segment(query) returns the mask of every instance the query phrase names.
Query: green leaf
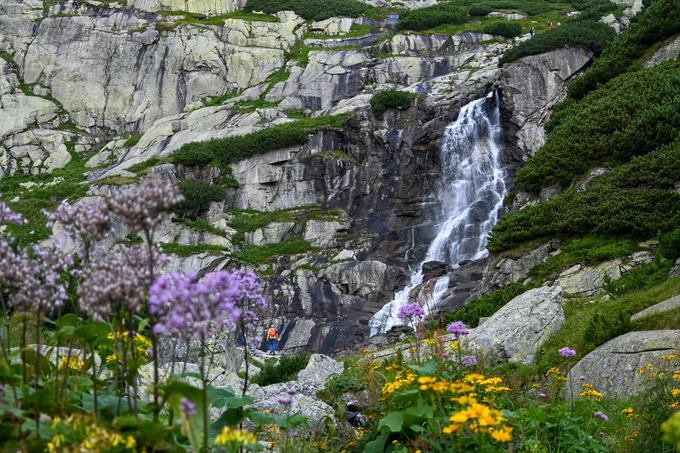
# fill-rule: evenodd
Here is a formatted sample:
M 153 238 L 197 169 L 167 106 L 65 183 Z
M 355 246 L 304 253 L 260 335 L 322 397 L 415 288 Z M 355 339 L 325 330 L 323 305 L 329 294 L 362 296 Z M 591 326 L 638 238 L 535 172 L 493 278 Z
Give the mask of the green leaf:
M 385 444 L 388 439 L 390 434 L 387 432 L 379 434 L 374 440 L 369 442 L 364 446 L 363 453 L 383 453 L 385 450 Z
M 260 411 L 252 410 L 247 413 L 247 418 L 255 425 L 259 427 L 271 424 L 274 420 L 272 415 Z
M 378 425 L 378 429 L 381 430 L 384 426 L 391 432 L 401 432 L 403 424 L 404 421 L 402 412 L 391 412 L 381 419 Z
M 420 365 L 414 364 L 408 365 L 409 368 L 415 371 L 421 375 L 425 375 L 427 376 L 436 374 L 436 364 L 435 360 L 430 360 Z

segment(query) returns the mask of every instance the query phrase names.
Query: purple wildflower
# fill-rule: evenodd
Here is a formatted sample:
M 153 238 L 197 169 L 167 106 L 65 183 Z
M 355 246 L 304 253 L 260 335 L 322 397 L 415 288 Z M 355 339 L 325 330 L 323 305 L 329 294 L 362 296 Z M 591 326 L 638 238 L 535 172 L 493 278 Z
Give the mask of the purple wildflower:
M 447 331 L 452 334 L 459 336 L 468 335 L 469 331 L 468 328 L 464 322 L 460 321 L 456 321 L 451 323 L 447 326 Z
M 89 252 L 93 241 L 99 241 L 105 238 L 107 234 L 111 232 L 111 220 L 109 208 L 105 199 L 98 197 L 84 198 L 76 204 L 72 205 L 64 200 L 54 212 L 43 211 L 48 220 L 47 226 L 54 228 L 57 225 L 61 225 L 65 234 L 73 240 L 77 242 L 80 248 L 79 253 L 83 259 L 89 259 Z
M 563 357 L 569 357 L 576 356 L 576 352 L 575 350 L 568 347 L 564 347 L 560 349 L 559 350 L 559 354 Z
M 593 414 L 594 417 L 599 418 L 604 421 L 608 421 L 609 419 L 609 417 L 607 415 L 600 411 L 598 411 Z
M 598 433 L 599 437 L 603 438 L 605 437 L 605 433 L 604 432 L 600 432 Z
M 157 334 L 178 336 L 184 338 L 196 335 L 205 337 L 213 333 L 215 328 L 222 327 L 232 330 L 241 325 L 248 327 L 257 321 L 257 311 L 266 307 L 266 300 L 260 295 L 261 287 L 253 272 L 243 271 L 230 272 L 224 271 L 207 273 L 201 280 L 194 274 L 173 273 L 157 278 L 149 290 L 149 313 L 159 320 L 153 328 Z
M 538 397 L 541 398 L 545 398 L 547 397 L 546 393 L 541 391 L 541 392 L 538 393 Z
M 579 377 L 579 381 L 581 382 L 585 382 L 587 380 L 586 376 L 582 375 L 580 376 Z
M 181 412 L 186 416 L 184 417 L 189 417 L 195 413 L 196 412 L 196 408 L 195 404 L 188 399 L 184 397 L 182 397 L 180 401 L 179 407 Z
M 398 314 L 398 318 L 404 320 L 412 320 L 418 318 L 422 318 L 425 314 L 425 313 L 422 307 L 416 303 L 410 303 L 400 307 Z
M 470 367 L 476 364 L 477 364 L 477 360 L 475 356 L 471 355 L 466 355 L 462 357 L 462 362 L 461 360 L 462 365 L 466 367 Z
M 133 313 L 139 312 L 144 304 L 146 290 L 150 280 L 146 249 L 142 246 L 125 246 L 119 245 L 108 251 L 98 250 L 92 255 L 90 264 L 84 271 L 82 281 L 78 289 L 80 306 L 93 320 L 102 320 L 108 318 L 111 314 L 126 311 Z
M 22 215 L 14 212 L 5 202 L 0 202 L 0 224 L 11 224 L 20 225 L 28 223 L 26 219 L 24 219 Z
M 297 394 L 297 391 L 293 388 L 288 388 L 287 390 L 287 394 L 291 396 L 293 396 Z
M 278 403 L 285 406 L 290 406 L 292 403 L 292 396 L 288 395 L 286 395 L 279 397 L 277 400 Z
M 163 212 L 184 200 L 175 183 L 168 180 L 155 177 L 151 177 L 142 180 L 139 184 L 127 186 L 114 193 L 109 203 L 111 210 L 134 232 L 144 231 L 148 232 L 153 230 L 159 223 Z

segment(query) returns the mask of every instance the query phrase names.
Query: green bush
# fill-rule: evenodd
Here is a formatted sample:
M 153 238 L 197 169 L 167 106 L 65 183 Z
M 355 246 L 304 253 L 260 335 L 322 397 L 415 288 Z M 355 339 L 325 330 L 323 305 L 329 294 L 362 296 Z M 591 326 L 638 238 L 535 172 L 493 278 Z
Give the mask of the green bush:
M 185 144 L 170 157 L 171 161 L 176 164 L 191 166 L 224 165 L 273 150 L 306 143 L 309 138 L 309 133 L 320 130 L 339 130 L 347 119 L 348 115 L 336 115 L 324 117 L 309 118 L 264 129 L 250 134 Z
M 225 193 L 224 187 L 208 183 L 199 179 L 184 179 L 179 181 L 179 187 L 181 192 L 184 197 L 184 201 L 175 208 L 177 212 L 186 217 L 191 218 L 195 218 L 208 209 L 211 202 L 217 202 L 224 201 Z
M 269 14 L 273 14 L 280 11 L 291 10 L 308 20 L 324 20 L 334 16 L 351 17 L 358 17 L 366 14 L 376 9 L 357 0 L 248 0 L 244 9 L 248 11 L 262 11 Z
M 125 147 L 131 147 L 137 144 L 141 139 L 142 135 L 140 134 L 134 134 L 128 137 L 128 138 L 123 145 Z
M 680 62 L 670 62 L 653 68 L 624 74 L 611 81 L 578 102 L 572 102 L 560 110 L 559 115 L 547 125 L 550 132 L 546 143 L 528 163 L 518 171 L 515 183 L 519 188 L 536 193 L 543 187 L 556 183 L 563 185 L 570 183 L 574 177 L 583 174 L 595 165 L 609 165 L 627 161 L 634 155 L 646 153 L 674 140 L 680 133 Z
M 525 285 L 520 282 L 515 282 L 505 287 L 499 289 L 481 297 L 473 300 L 461 307 L 445 313 L 442 319 L 444 326 L 454 321 L 462 321 L 472 328 L 477 326 L 480 318 L 491 316 L 511 300 L 532 287 Z
M 522 26 L 516 23 L 506 22 L 499 22 L 487 25 L 483 28 L 483 32 L 489 34 L 494 35 L 498 35 L 507 38 L 513 38 L 519 36 L 522 32 Z
M 602 23 L 591 21 L 572 21 L 550 30 L 536 35 L 532 38 L 506 51 L 500 61 L 501 64 L 509 63 L 525 56 L 539 54 L 566 47 L 581 47 L 589 49 L 595 53 L 599 53 L 616 35 L 612 28 Z
M 624 9 L 609 0 L 570 0 L 569 2 L 576 10 L 580 11 L 579 20 L 587 20 L 598 21 L 601 17 L 617 11 L 617 9 L 623 10 Z
M 468 10 L 468 14 L 471 16 L 476 17 L 486 16 L 487 15 L 493 11 L 493 8 L 489 6 L 483 4 L 481 5 L 475 5 L 471 6 Z
M 273 360 L 267 360 L 259 373 L 253 377 L 252 382 L 260 386 L 265 386 L 273 384 L 287 382 L 296 379 L 298 372 L 304 369 L 307 365 L 309 361 L 309 354 L 304 352 L 299 352 L 294 355 L 285 355 L 281 357 L 277 363 Z
M 676 229 L 667 233 L 663 233 L 659 235 L 659 250 L 662 256 L 670 259 L 674 259 L 680 257 L 680 229 Z
M 407 110 L 411 105 L 412 101 L 415 97 L 414 94 L 396 90 L 385 90 L 373 95 L 370 102 L 371 104 L 371 108 L 376 118 L 382 120 L 385 112 L 390 109 Z
M 233 256 L 241 262 L 256 265 L 269 263 L 273 257 L 285 255 L 294 255 L 313 250 L 313 248 L 309 242 L 299 238 L 291 238 L 278 243 L 268 244 L 258 246 L 249 244 L 245 245 L 236 253 Z
M 602 54 L 583 75 L 572 82 L 569 87 L 569 95 L 574 98 L 581 98 L 601 84 L 635 67 L 639 67 L 637 60 L 651 47 L 658 42 L 680 32 L 680 0 L 655 0 L 635 18 L 633 24 L 629 30 L 618 37 Z
M 424 30 L 442 25 L 448 24 L 452 25 L 465 23 L 468 19 L 467 12 L 465 9 L 445 3 L 440 5 L 419 9 L 406 11 L 400 15 L 400 20 L 397 26 L 397 30 L 413 30 L 415 31 Z

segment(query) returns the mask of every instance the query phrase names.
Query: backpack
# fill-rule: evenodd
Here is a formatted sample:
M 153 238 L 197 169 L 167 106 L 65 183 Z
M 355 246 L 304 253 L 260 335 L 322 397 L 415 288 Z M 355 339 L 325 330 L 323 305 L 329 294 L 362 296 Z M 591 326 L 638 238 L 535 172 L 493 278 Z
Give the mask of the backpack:
M 276 329 L 272 327 L 268 329 L 267 336 L 268 339 L 277 339 L 277 333 Z

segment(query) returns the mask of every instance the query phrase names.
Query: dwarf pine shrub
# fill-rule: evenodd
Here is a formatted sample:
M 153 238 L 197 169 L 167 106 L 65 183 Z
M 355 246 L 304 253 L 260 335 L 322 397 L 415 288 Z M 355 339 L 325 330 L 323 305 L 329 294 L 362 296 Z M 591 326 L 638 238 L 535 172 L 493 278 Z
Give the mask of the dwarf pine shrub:
M 390 109 L 405 110 L 409 108 L 415 96 L 414 94 L 396 90 L 385 90 L 373 95 L 370 102 L 371 104 L 371 108 L 376 118 L 382 120 L 385 112 Z

